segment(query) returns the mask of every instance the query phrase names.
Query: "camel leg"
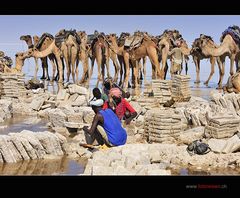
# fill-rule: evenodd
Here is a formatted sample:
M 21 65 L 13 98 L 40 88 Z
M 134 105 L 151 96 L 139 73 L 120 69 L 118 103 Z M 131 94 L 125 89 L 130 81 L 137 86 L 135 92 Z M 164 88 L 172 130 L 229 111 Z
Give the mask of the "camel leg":
M 120 77 L 119 86 L 123 85 L 122 84 L 123 68 L 124 67 L 123 63 L 124 65 L 123 61 L 123 57 L 119 57 L 118 55 L 118 60 L 120 64 Z
M 186 76 L 188 72 L 188 63 L 189 62 L 185 61 L 185 72 Z
M 61 56 L 55 55 L 58 63 L 59 77 L 58 83 L 62 83 L 63 81 L 63 68 L 62 59 L 59 57 Z
M 43 68 L 45 72 L 46 76 L 45 77 L 46 80 L 50 80 L 49 74 L 48 71 L 48 63 L 47 58 L 46 56 L 43 60 Z
M 168 49 L 167 48 L 163 48 L 162 51 L 162 69 L 161 69 L 163 73 L 162 72 L 162 77 L 165 76 L 166 76 L 164 72 L 166 71 L 165 67 L 166 67 L 168 52 Z
M 111 77 L 110 74 L 110 63 L 109 65 L 110 60 L 109 56 L 105 54 L 105 60 L 107 71 L 107 77 L 110 78 Z M 102 78 L 104 83 L 104 76 Z
M 124 58 L 125 68 L 125 72 L 126 76 L 125 77 L 123 87 L 125 92 L 127 90 L 129 77 L 130 72 L 129 61 L 129 54 L 125 54 L 123 58 Z
M 67 48 L 64 48 L 63 51 L 63 55 L 65 60 L 67 73 L 67 82 L 69 82 L 70 74 L 70 61 L 68 56 L 68 52 Z
M 54 61 L 54 57 L 50 56 L 49 57 L 52 67 L 52 71 L 53 69 L 52 73 L 52 77 L 51 81 L 54 81 L 54 79 L 56 71 L 56 65 Z
M 37 79 L 37 75 L 39 67 L 38 62 L 38 58 L 34 58 L 35 62 L 35 70 L 34 79 Z
M 79 82 L 78 80 L 79 72 L 79 68 L 78 67 L 79 63 L 79 59 L 76 59 L 75 73 L 76 80 L 76 84 L 80 83 Z
M 211 67 L 211 71 L 209 76 L 207 80 L 207 81 L 204 82 L 205 85 L 208 86 L 208 84 L 211 78 L 214 73 L 214 70 L 216 59 L 215 57 L 211 57 L 210 59 Z
M 143 80 L 143 76 L 142 71 L 143 66 L 140 61 L 142 60 L 140 59 L 138 60 L 137 60 L 139 71 L 138 70 L 139 74 L 138 75 L 140 76 L 140 80 Z
M 218 89 L 222 89 L 222 83 L 225 72 L 225 57 L 220 57 L 220 61 L 218 58 L 217 61 L 221 72 L 219 81 L 218 85 Z
M 90 80 L 91 79 L 93 72 L 94 64 L 95 60 L 95 56 L 94 55 L 91 59 L 91 67 L 89 75 Z
M 146 82 L 146 61 L 147 57 L 144 57 L 143 60 L 143 68 L 144 78 L 144 82 Z
M 152 64 L 155 65 L 157 71 L 157 75 L 159 79 L 163 79 L 163 74 L 160 68 L 160 64 L 158 60 L 158 56 L 157 53 L 156 48 L 149 48 L 151 49 L 147 49 L 147 53 Z
M 117 56 L 115 54 L 112 60 L 115 68 L 114 82 L 117 82 L 118 81 L 119 69 L 120 67 L 117 60 Z
M 101 79 L 101 72 L 104 73 L 104 68 L 102 68 L 102 63 L 103 59 L 102 61 L 102 56 L 97 56 L 96 59 L 98 67 L 98 74 L 96 87 L 98 87 L 99 82 Z M 104 76 L 103 77 L 104 79 Z
M 193 83 L 200 83 L 200 59 L 198 59 L 195 55 L 193 58 L 195 64 L 196 70 L 196 81 Z
M 87 83 L 89 83 L 90 79 L 88 71 L 89 71 L 88 66 L 88 60 L 86 56 L 83 60 L 83 73 L 82 77 L 80 81 L 80 83 L 83 83 L 86 79 L 87 76 L 88 78 Z
M 235 58 L 236 55 L 232 55 L 230 58 L 230 75 L 233 75 L 234 73 L 234 69 L 233 69 Z

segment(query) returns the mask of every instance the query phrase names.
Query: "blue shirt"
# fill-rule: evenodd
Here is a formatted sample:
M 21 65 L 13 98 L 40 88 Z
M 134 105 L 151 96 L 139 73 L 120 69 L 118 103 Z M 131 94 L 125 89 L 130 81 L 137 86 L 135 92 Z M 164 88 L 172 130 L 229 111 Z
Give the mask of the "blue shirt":
M 102 110 L 98 112 L 103 116 L 104 120 L 104 122 L 103 127 L 107 134 L 109 142 L 114 145 L 116 146 L 123 145 L 125 144 L 127 139 L 127 135 L 126 131 L 122 126 L 120 121 L 114 112 L 110 109 L 105 109 L 107 110 Z

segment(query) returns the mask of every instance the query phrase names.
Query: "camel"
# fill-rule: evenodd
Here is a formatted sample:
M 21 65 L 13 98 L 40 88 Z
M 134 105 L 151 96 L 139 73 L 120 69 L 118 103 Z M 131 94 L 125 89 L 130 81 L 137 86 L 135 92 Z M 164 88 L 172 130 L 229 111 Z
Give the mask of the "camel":
M 96 86 L 98 86 L 100 80 L 102 80 L 103 83 L 104 81 L 104 68 L 106 64 L 107 72 L 107 77 L 110 78 L 109 64 L 110 54 L 110 50 L 106 41 L 105 38 L 104 34 L 100 33 L 97 38 L 93 41 L 92 46 L 92 52 L 91 67 L 89 77 L 91 79 L 93 71 L 94 63 L 95 59 L 96 59 L 98 67 L 98 73 L 97 82 Z M 101 74 L 102 72 L 102 76 Z
M 202 52 L 202 53 L 207 54 L 211 55 L 209 56 L 220 57 L 221 70 L 221 74 L 218 85 L 220 86 L 217 88 L 222 88 L 222 81 L 225 71 L 225 58 L 227 55 L 230 59 L 230 75 L 232 75 L 234 74 L 233 67 L 234 61 L 236 61 L 236 56 L 237 58 L 240 51 L 239 47 L 233 39 L 231 35 L 229 34 L 227 34 L 223 39 L 221 45 L 216 47 L 211 44 L 213 43 L 208 40 L 210 39 L 206 39 L 202 36 L 200 36 L 200 45 Z
M 89 52 L 90 48 L 87 42 L 87 35 L 85 31 L 78 31 L 77 33 L 80 39 L 79 51 L 78 60 L 80 60 L 82 62 L 83 66 L 83 73 L 80 81 L 79 82 L 80 84 L 85 82 L 88 77 L 87 85 L 88 83 L 89 85 L 89 79 L 90 81 L 89 74 L 89 67 L 88 62 Z M 76 76 L 78 79 L 78 68 L 76 71 Z
M 77 62 L 79 52 L 79 48 L 80 40 L 77 34 L 76 30 L 65 31 L 67 30 L 63 29 L 62 28 L 55 36 L 55 40 L 59 39 L 60 42 L 59 47 L 61 50 L 66 63 L 67 73 L 67 82 L 69 82 L 70 74 L 71 72 L 73 80 L 74 83 L 78 81 L 78 80 L 75 76 L 76 71 L 78 77 L 78 60 Z
M 56 80 L 55 75 L 57 67 L 57 62 L 54 54 L 49 54 L 48 56 L 43 58 L 41 58 L 43 71 L 43 75 L 42 75 L 41 79 L 45 79 L 50 80 L 49 74 L 48 72 L 48 68 L 47 57 L 48 57 L 51 62 L 53 71 L 52 72 L 52 81 Z M 43 51 L 43 50 L 47 49 L 47 47 L 54 41 L 54 37 L 51 34 L 45 33 L 39 38 L 37 35 L 33 36 L 34 46 L 38 48 L 39 51 Z M 38 69 L 38 63 L 37 61 L 37 66 L 35 71 L 35 75 L 37 75 Z M 46 77 L 45 75 L 46 73 Z
M 20 37 L 20 41 L 21 40 L 25 41 L 28 46 L 28 49 L 38 46 L 36 47 L 41 51 L 46 49 L 53 41 L 53 36 L 47 33 L 44 33 L 40 39 L 37 35 L 33 36 L 33 38 L 29 35 L 24 35 Z M 50 80 L 48 72 L 48 68 L 47 57 L 43 57 L 45 58 L 41 58 L 42 66 L 43 73 L 41 79 L 45 79 Z M 55 61 L 56 63 L 56 59 L 54 55 L 55 54 L 50 54 L 48 57 L 50 60 L 53 67 L 53 73 L 52 80 L 56 79 L 55 78 L 56 66 L 57 68 Z M 35 72 L 34 77 L 36 80 L 37 76 L 37 73 L 39 68 L 37 58 L 35 58 Z M 34 41 L 34 45 L 33 43 Z M 45 75 L 46 73 L 46 77 Z
M 15 56 L 15 66 L 14 68 L 10 68 L 6 66 L 4 68 L 4 73 L 22 73 L 22 68 L 24 64 L 25 59 L 30 57 L 29 54 L 30 53 L 22 52 L 18 52 L 20 53 L 16 53 Z
M 126 73 L 123 86 L 125 90 L 127 88 L 130 70 L 129 63 L 130 59 L 132 61 L 134 69 L 134 80 L 135 78 L 134 86 L 137 87 L 138 85 L 138 73 L 139 71 L 138 66 L 138 62 L 143 58 L 147 56 L 148 56 L 153 66 L 154 65 L 157 69 L 157 74 L 160 79 L 161 77 L 160 65 L 158 61 L 157 48 L 156 44 L 152 41 L 148 35 L 144 34 L 142 42 L 140 46 L 134 49 L 128 50 L 124 47 L 124 44 L 119 46 L 118 47 L 117 39 L 115 35 L 109 35 L 109 40 L 111 40 L 112 46 L 116 53 L 121 56 L 123 57 L 125 68 Z
M 31 57 L 38 58 L 42 58 L 46 57 L 51 54 L 54 54 L 56 58 L 57 62 L 58 68 L 59 77 L 58 82 L 61 83 L 63 82 L 63 67 L 62 60 L 61 58 L 62 54 L 61 50 L 57 47 L 54 40 L 45 50 L 41 51 L 40 51 L 36 48 L 35 47 L 28 50 L 27 52 L 30 58 Z
M 207 87 L 210 80 L 214 73 L 214 67 L 217 60 L 219 71 L 220 79 L 224 78 L 223 77 L 223 76 L 220 59 L 221 58 L 212 56 L 208 53 L 203 53 L 202 49 L 201 48 L 201 40 L 204 39 L 208 40 L 210 46 L 211 44 L 215 49 L 217 46 L 213 40 L 210 36 L 207 36 L 202 34 L 201 33 L 200 38 L 195 39 L 192 45 L 192 48 L 190 53 L 192 56 L 193 60 L 195 64 L 196 70 L 196 81 L 193 83 L 200 83 L 200 61 L 203 59 L 210 59 L 211 66 L 211 70 L 210 74 L 208 78 L 204 83 Z M 219 82 L 222 81 L 222 80 L 219 80 Z
M 182 35 L 176 30 L 165 30 L 163 34 L 155 38 L 158 40 L 158 48 L 160 52 L 159 57 L 160 62 L 162 62 L 162 68 L 161 66 L 162 76 L 163 74 L 162 78 L 166 79 L 167 69 L 168 71 L 167 59 L 169 58 L 168 54 L 171 49 L 175 46 L 176 46 L 176 42 L 179 42 L 180 40 L 181 45 L 180 49 L 181 48 L 183 55 L 184 53 L 185 60 L 188 60 L 188 57 L 186 57 L 190 54 L 190 50 L 187 45 L 186 40 L 185 42 L 183 38 L 182 40 Z M 153 71 L 153 75 L 156 75 L 156 72 Z

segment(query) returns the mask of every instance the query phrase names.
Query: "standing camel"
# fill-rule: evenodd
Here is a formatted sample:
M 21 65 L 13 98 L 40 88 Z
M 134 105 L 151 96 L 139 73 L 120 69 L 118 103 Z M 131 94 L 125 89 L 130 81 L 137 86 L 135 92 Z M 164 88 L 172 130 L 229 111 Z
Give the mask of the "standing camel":
M 231 35 L 229 34 L 227 34 L 223 39 L 221 45 L 217 47 L 214 47 L 210 41 L 202 36 L 200 36 L 200 45 L 202 52 L 202 53 L 207 54 L 211 55 L 209 56 L 220 57 L 221 69 L 221 74 L 218 85 L 218 88 L 222 88 L 222 82 L 225 71 L 225 58 L 227 55 L 230 59 L 230 75 L 232 75 L 234 74 L 233 67 L 234 62 L 239 53 L 240 52 L 239 47 L 233 39 Z
M 44 50 L 50 45 L 53 40 L 54 39 L 52 35 L 47 33 L 44 33 L 40 39 L 37 35 L 33 36 L 33 40 L 32 37 L 29 35 L 22 35 L 19 39 L 25 41 L 28 46 L 28 49 L 30 49 L 37 46 L 38 50 L 40 51 Z M 41 58 L 42 66 L 43 73 L 41 79 L 45 79 L 49 80 L 48 69 L 47 57 L 43 57 L 45 58 Z M 53 68 L 53 74 L 55 73 L 56 69 L 55 58 L 53 54 L 50 54 L 48 58 L 49 58 L 52 64 Z M 37 58 L 33 58 L 35 59 L 35 72 L 34 77 L 36 80 L 37 76 L 37 73 L 39 68 L 38 64 L 38 60 Z M 47 74 L 47 76 L 44 75 Z M 54 77 L 53 78 L 54 80 Z
M 45 50 L 41 51 L 40 51 L 36 48 L 35 47 L 28 50 L 29 57 L 39 58 L 43 58 L 48 56 L 50 54 L 54 54 L 56 58 L 58 67 L 59 78 L 58 82 L 61 83 L 63 82 L 63 66 L 61 58 L 62 54 L 60 49 L 55 45 L 55 39 Z
M 52 81 L 56 80 L 55 77 L 55 75 L 57 67 L 57 62 L 54 54 L 49 54 L 47 57 L 41 58 L 43 71 L 43 75 L 42 75 L 41 79 L 45 79 L 50 80 L 48 69 L 48 65 L 47 58 L 48 57 L 51 62 L 52 66 Z M 54 37 L 50 34 L 49 33 L 45 33 L 39 38 L 37 35 L 33 36 L 34 46 L 40 51 L 42 51 L 48 48 L 49 45 L 54 41 Z M 38 61 L 36 67 L 35 71 L 35 75 L 37 75 L 38 69 Z
M 55 40 L 57 41 L 57 45 L 62 52 L 63 56 L 65 60 L 67 72 L 67 81 L 68 83 L 70 76 L 70 72 L 72 75 L 73 81 L 74 83 L 78 81 L 77 77 L 76 79 L 75 76 L 75 72 L 77 71 L 78 74 L 78 64 L 77 66 L 78 61 L 77 61 L 79 53 L 79 48 L 80 40 L 78 35 L 77 34 L 76 30 L 72 30 L 66 31 L 65 29 L 61 29 L 55 36 Z
M 161 78 L 161 76 L 160 65 L 158 61 L 157 48 L 156 44 L 152 41 L 148 35 L 144 34 L 143 39 L 139 47 L 138 47 L 134 49 L 128 50 L 123 46 L 125 45 L 119 46 L 118 47 L 117 40 L 117 39 L 115 35 L 110 35 L 109 38 L 112 42 L 111 41 L 113 49 L 114 48 L 118 55 L 123 56 L 124 62 L 126 69 L 126 73 L 124 81 L 124 86 L 123 84 L 124 89 L 127 89 L 129 77 L 129 69 L 130 71 L 129 63 L 130 59 L 132 61 L 134 68 L 134 77 L 135 81 L 134 82 L 134 86 L 137 87 L 138 85 L 138 75 L 139 71 L 138 66 L 138 61 L 143 58 L 147 56 L 148 56 L 151 62 L 156 68 L 158 77 Z
M 210 59 L 211 66 L 211 70 L 210 74 L 208 78 L 204 83 L 207 86 L 211 78 L 214 73 L 214 67 L 217 60 L 219 70 L 220 79 L 222 79 L 224 74 L 222 72 L 221 64 L 220 59 L 221 58 L 212 56 L 208 53 L 202 51 L 201 46 L 201 40 L 204 39 L 208 40 L 210 46 L 211 44 L 215 49 L 217 46 L 214 42 L 212 38 L 209 36 L 207 36 L 202 34 L 201 33 L 200 38 L 195 39 L 192 45 L 191 53 L 193 60 L 195 64 L 196 70 L 196 79 L 195 83 L 200 83 L 200 61 L 203 59 Z M 220 80 L 218 81 L 223 81 L 221 80 Z

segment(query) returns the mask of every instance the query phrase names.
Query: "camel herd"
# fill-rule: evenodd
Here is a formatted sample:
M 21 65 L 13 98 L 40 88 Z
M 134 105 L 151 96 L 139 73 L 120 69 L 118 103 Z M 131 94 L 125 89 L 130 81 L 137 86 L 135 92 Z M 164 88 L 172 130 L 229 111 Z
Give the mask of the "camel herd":
M 7 72 L 21 71 L 23 65 L 26 58 L 34 57 L 36 65 L 35 72 L 35 79 L 39 68 L 37 60 L 40 58 L 43 70 L 42 79 L 50 80 L 48 69 L 48 58 L 51 62 L 52 68 L 52 76 L 51 80 L 56 80 L 61 84 L 64 80 L 65 75 L 68 82 L 71 74 L 74 83 L 84 84 L 88 84 L 93 72 L 95 60 L 98 68 L 97 87 L 99 82 L 104 80 L 106 67 L 106 76 L 110 78 L 110 59 L 113 63 L 115 71 L 113 80 L 125 89 L 129 86 L 130 70 L 132 68 L 132 79 L 133 87 L 138 87 L 141 78 L 146 79 L 146 57 L 148 57 L 152 66 L 152 79 L 165 79 L 168 69 L 167 60 L 169 51 L 175 47 L 177 41 L 185 58 L 186 70 L 187 73 L 187 63 L 189 55 L 191 55 L 195 64 L 197 76 L 195 82 L 200 83 L 200 60 L 205 59 L 210 59 L 211 67 L 211 71 L 208 78 L 205 82 L 206 86 L 214 73 L 214 66 L 217 61 L 220 75 L 218 84 L 218 88 L 222 88 L 222 82 L 225 71 L 225 58 L 227 55 L 230 59 L 230 75 L 234 74 L 233 66 L 235 61 L 237 69 L 240 52 L 239 46 L 230 34 L 226 34 L 221 40 L 221 44 L 217 45 L 210 36 L 201 34 L 200 37 L 195 39 L 190 49 L 178 30 L 165 30 L 160 36 L 154 36 L 150 35 L 146 32 L 135 32 L 132 36 L 128 33 L 123 32 L 119 37 L 115 34 L 106 35 L 95 31 L 94 35 L 87 35 L 85 31 L 68 30 L 61 30 L 54 36 L 45 32 L 40 38 L 37 36 L 23 35 L 19 39 L 25 41 L 28 46 L 28 51 L 16 54 L 16 67 L 11 69 L 7 69 Z M 80 61 L 83 67 L 83 73 L 79 81 L 79 71 L 78 67 Z M 91 61 L 91 65 L 89 69 L 89 58 Z M 63 74 L 66 69 L 66 75 Z

